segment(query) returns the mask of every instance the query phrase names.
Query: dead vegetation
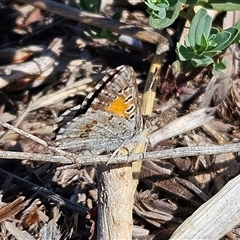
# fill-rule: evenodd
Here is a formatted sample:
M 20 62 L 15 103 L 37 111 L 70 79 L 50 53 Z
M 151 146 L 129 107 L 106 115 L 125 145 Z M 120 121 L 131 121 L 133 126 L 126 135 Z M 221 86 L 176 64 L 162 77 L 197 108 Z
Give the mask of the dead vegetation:
M 53 156 L 54 138 L 54 127 L 58 117 L 66 110 L 81 103 L 85 95 L 93 90 L 95 85 L 104 75 L 105 71 L 123 64 L 132 66 L 136 73 L 141 93 L 156 49 L 154 44 L 161 38 L 163 44 L 170 44 L 170 49 L 165 55 L 165 62 L 160 73 L 154 107 L 154 118 L 150 118 L 151 125 L 149 136 L 149 145 L 143 162 L 133 208 L 133 239 L 168 239 L 180 224 L 226 185 L 230 180 L 239 175 L 239 109 L 240 96 L 239 87 L 239 50 L 237 46 L 231 46 L 224 55 L 229 64 L 224 76 L 212 77 L 209 71 L 201 71 L 196 77 L 182 86 L 181 91 L 177 89 L 172 80 L 169 65 L 173 60 L 175 40 L 180 38 L 181 26 L 176 23 L 171 33 L 149 32 L 143 28 L 147 26 L 147 19 L 142 5 L 130 5 L 118 6 L 110 4 L 101 10 L 108 16 L 121 7 L 124 11 L 122 22 L 127 24 L 119 26 L 112 26 L 108 28 L 121 35 L 127 34 L 138 39 L 142 46 L 128 45 L 124 39 L 116 43 L 101 39 L 88 38 L 84 33 L 94 21 L 94 15 L 89 15 L 88 21 L 73 20 L 75 15 L 68 12 L 61 14 L 43 8 L 32 5 L 15 2 L 2 1 L 0 5 L 0 89 L 0 120 L 37 137 L 44 142 L 35 141 L 1 126 L 0 131 L 0 146 L 1 152 L 0 167 L 1 193 L 0 216 L 1 239 L 95 239 L 97 230 L 98 195 L 95 164 L 105 164 L 108 158 L 104 156 L 83 158 L 77 165 L 72 166 L 68 156 Z M 111 163 L 122 163 L 142 159 L 142 154 L 125 158 L 118 155 Z M 228 235 L 224 239 L 240 239 L 239 228 L 235 227 Z M 240 222 L 239 208 L 235 207 L 236 216 L 234 223 Z M 123 189 L 114 189 L 113 194 L 124 195 Z M 231 148 L 223 147 L 214 151 L 215 147 L 220 146 L 231 144 Z M 183 151 L 171 157 L 171 154 L 178 148 Z M 164 150 L 169 150 L 165 156 L 159 156 Z M 194 147 L 203 146 L 195 153 Z M 240 190 L 240 183 L 236 182 L 235 186 Z M 143 34 L 134 34 L 136 29 Z M 233 215 L 228 209 L 229 215 L 226 219 Z M 132 24 L 138 27 L 131 30 Z M 238 196 L 231 195 L 232 199 Z M 48 156 L 45 160 L 44 154 Z

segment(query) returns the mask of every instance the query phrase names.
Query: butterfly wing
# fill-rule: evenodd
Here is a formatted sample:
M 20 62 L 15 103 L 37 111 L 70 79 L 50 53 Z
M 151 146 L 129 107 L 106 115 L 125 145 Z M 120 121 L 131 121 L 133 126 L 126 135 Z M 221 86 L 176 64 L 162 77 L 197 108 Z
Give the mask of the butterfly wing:
M 117 149 L 124 143 L 129 142 L 141 131 L 142 121 L 140 111 L 137 87 L 134 70 L 129 66 L 121 66 L 108 73 L 108 75 L 103 78 L 103 82 L 97 84 L 95 92 L 88 95 L 84 101 L 86 103 L 89 99 L 93 99 L 91 105 L 85 114 L 76 117 L 60 129 L 56 138 L 59 148 L 67 150 L 71 152 L 77 152 L 85 150 L 95 151 L 99 154 L 106 151 L 112 151 Z
M 114 73 L 109 81 L 106 81 L 104 86 L 101 90 L 98 95 L 93 101 L 87 112 L 93 112 L 97 110 L 100 110 L 108 112 L 125 119 L 131 123 L 133 128 L 137 131 L 139 131 L 141 127 L 142 123 L 141 124 L 140 104 L 137 84 L 135 74 L 133 70 L 130 66 L 123 65 L 116 68 L 113 72 Z
M 74 153 L 87 150 L 91 151 L 94 150 L 99 154 L 106 151 L 112 151 L 116 149 L 122 145 L 127 139 L 131 139 L 135 135 L 135 131 L 131 131 L 131 124 L 123 118 L 119 118 L 113 117 L 106 112 L 100 111 L 96 111 L 79 117 L 68 123 L 66 127 L 60 129 L 59 133 L 56 138 L 58 144 L 60 149 L 66 150 Z M 96 120 L 100 119 L 101 121 Z

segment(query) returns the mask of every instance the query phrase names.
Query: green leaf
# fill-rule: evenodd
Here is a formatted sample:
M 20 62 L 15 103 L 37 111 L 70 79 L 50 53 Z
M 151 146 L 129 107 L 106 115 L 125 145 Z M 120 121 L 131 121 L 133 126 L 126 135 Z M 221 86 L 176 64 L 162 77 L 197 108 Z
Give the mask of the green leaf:
M 213 59 L 209 57 L 205 56 L 199 56 L 196 58 L 192 58 L 191 61 L 194 67 L 204 67 L 209 65 L 213 63 L 214 63 Z
M 170 2 L 169 4 L 168 0 L 149 0 L 145 1 L 145 3 L 148 7 L 147 12 L 150 16 L 157 19 L 164 19 L 166 15 L 166 9 L 170 6 Z M 178 1 L 176 0 L 171 0 L 174 1 Z
M 149 17 L 149 26 L 159 29 L 165 28 L 169 26 L 175 21 L 178 16 L 180 11 L 181 3 L 178 1 L 173 0 L 169 0 L 170 6 L 170 7 L 166 9 L 166 14 L 164 19 L 160 19 L 154 18 L 151 14 Z M 172 3 L 176 3 L 175 5 L 171 5 Z
M 104 28 L 102 28 L 100 34 L 96 37 L 104 38 L 112 42 L 116 42 L 118 40 L 118 36 L 114 36 L 108 29 Z
M 112 19 L 118 21 L 120 21 L 122 14 L 122 12 L 117 12 L 113 14 L 111 18 Z
M 146 10 L 148 14 L 149 12 L 150 17 L 157 19 L 164 19 L 166 16 L 166 9 L 164 8 L 159 8 L 158 11 L 152 11 L 148 9 Z
M 173 62 L 171 66 L 172 66 L 172 71 L 173 75 L 176 75 L 180 73 L 181 69 L 181 64 L 179 60 L 175 60 L 177 61 Z
M 229 45 L 233 43 L 235 39 L 236 37 L 237 39 L 237 37 L 240 33 L 240 28 L 238 26 L 234 26 L 232 27 L 231 27 L 227 29 L 223 30 L 230 33 L 231 33 L 231 38 L 229 40 Z
M 212 74 L 214 75 L 221 74 L 223 70 L 225 70 L 227 66 L 225 61 L 223 61 L 219 63 L 214 63 L 213 65 Z
M 218 54 L 219 54 L 223 51 L 213 49 L 211 50 L 205 51 L 203 55 L 206 56 L 211 57 L 211 58 Z
M 186 45 L 182 45 L 178 43 L 177 44 L 177 51 L 179 59 L 179 60 L 184 61 L 186 61 L 194 57 L 195 57 L 195 53 L 193 48 L 185 46 Z
M 208 41 L 206 37 L 205 38 L 205 34 L 203 34 L 201 40 L 201 47 L 204 52 L 208 47 L 209 43 L 208 45 Z
M 220 61 L 222 62 L 216 63 L 214 64 L 214 68 L 219 70 L 223 70 L 226 69 L 227 65 L 225 61 Z
M 209 40 L 213 34 L 214 35 L 215 35 L 221 31 L 217 28 L 216 27 L 212 27 L 210 31 L 210 35 Z
M 218 50 L 222 51 L 226 49 L 235 39 L 239 33 L 239 32 L 238 28 L 234 27 L 229 28 L 215 35 L 215 37 L 211 38 L 210 43 L 211 46 L 215 46 L 214 49 L 214 50 Z
M 206 9 L 200 9 L 194 17 L 191 24 L 187 38 L 188 38 L 188 41 L 191 47 L 193 47 L 196 45 L 201 45 L 201 39 L 203 34 L 205 34 L 205 37 L 208 38 L 211 29 L 212 21 L 211 17 L 208 15 Z
M 149 10 L 149 11 L 153 12 L 151 11 L 158 11 L 162 9 L 162 8 L 166 8 L 170 5 L 168 4 L 162 4 L 164 3 L 158 4 L 154 4 L 149 1 L 144 3 L 148 6 Z
M 200 2 L 202 6 L 206 8 L 215 10 L 220 11 L 239 11 L 240 9 L 240 7 L 239 0 L 231 0 L 227 1 L 223 0 L 207 0 L 209 1 L 204 1 Z

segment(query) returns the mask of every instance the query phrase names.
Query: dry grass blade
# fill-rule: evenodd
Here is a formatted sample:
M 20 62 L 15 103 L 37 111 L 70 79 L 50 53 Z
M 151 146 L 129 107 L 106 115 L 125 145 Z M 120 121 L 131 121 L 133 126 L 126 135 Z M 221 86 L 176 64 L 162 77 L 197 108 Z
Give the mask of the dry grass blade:
M 63 46 L 62 39 L 56 37 L 50 45 L 46 51 L 44 51 L 40 57 L 28 62 L 24 63 L 17 64 L 5 66 L 6 67 L 1 67 L 5 73 L 0 75 L 0 88 L 2 88 L 15 81 L 19 81 L 22 78 L 29 76 L 37 76 L 44 72 L 45 71 L 53 65 L 54 63 L 55 58 L 60 54 L 62 46 Z
M 27 188 L 32 191 L 37 192 L 41 195 L 54 201 L 63 206 L 63 205 L 72 209 L 72 210 L 77 212 L 85 216 L 87 213 L 88 209 L 82 206 L 76 204 L 58 195 L 51 191 L 46 188 L 40 187 L 37 185 L 23 179 L 15 175 L 13 175 L 12 178 L 12 182 L 24 188 Z M 8 177 L 9 173 L 1 169 L 0 168 L 1 177 L 4 178 Z
M 20 2 L 27 3 L 46 11 L 61 15 L 62 16 L 94 26 L 102 28 L 106 28 L 111 31 L 124 35 L 130 36 L 134 38 L 154 44 L 159 42 L 166 43 L 167 41 L 165 37 L 157 33 L 152 31 L 148 31 L 141 28 L 129 25 L 110 19 L 106 18 L 101 15 L 96 14 L 89 12 L 81 11 L 75 8 L 69 7 L 63 4 L 51 1 L 45 0 L 38 1 L 28 0 L 19 0 Z
M 238 195 L 240 187 L 240 176 L 237 176 L 226 184 L 219 192 L 195 211 L 174 233 L 169 240 L 188 239 L 219 239 L 225 235 L 229 231 L 240 222 L 240 206 L 239 195 Z
M 30 45 L 30 46 L 19 48 L 21 49 L 15 48 L 9 48 L 1 49 L 0 52 L 0 62 L 1 66 L 3 64 L 15 63 L 20 63 L 31 57 L 33 55 L 37 53 L 41 53 L 45 48 L 41 46 Z
M 40 233 L 42 240 L 48 240 L 50 235 L 54 239 L 61 239 L 62 235 L 59 230 L 58 227 L 57 221 L 59 220 L 61 214 L 60 214 L 58 206 L 53 209 L 53 216 L 52 220 L 51 220 L 41 228 Z
M 160 129 L 154 132 L 149 135 L 149 141 L 152 147 L 158 143 L 164 140 L 188 131 L 196 128 L 213 119 L 213 114 L 216 109 L 217 108 L 211 108 L 205 109 L 207 108 L 202 108 L 184 116 L 173 121 L 167 125 Z
M 5 224 L 6 230 L 8 230 L 10 234 L 16 238 L 18 240 L 26 240 L 26 239 L 30 240 L 34 240 L 35 238 L 30 235 L 27 231 L 19 230 L 19 228 L 17 227 L 12 223 L 8 221 L 6 221 Z
M 141 112 L 142 116 L 147 116 L 147 117 L 151 116 L 153 109 L 154 101 L 156 94 L 157 83 L 158 79 L 158 75 L 159 75 L 163 65 L 164 59 L 166 53 L 169 49 L 169 44 L 167 43 L 160 43 L 158 45 L 151 64 L 146 81 L 144 88 L 143 97 L 141 107 Z M 133 191 L 135 192 L 138 184 L 140 171 L 141 171 L 141 162 L 133 162 L 132 165 L 133 179 Z M 135 149 L 135 153 L 140 153 L 138 152 L 145 154 L 145 151 L 147 147 L 147 143 L 140 143 L 136 150 Z M 142 137 L 147 138 L 148 134 L 148 126 L 144 126 L 146 127 L 142 133 Z
M 148 161 L 150 158 L 154 161 L 158 161 L 158 159 L 166 159 L 173 158 L 190 156 L 207 155 L 213 155 L 223 153 L 231 153 L 238 152 L 240 147 L 240 143 L 233 144 L 219 145 L 214 145 L 194 147 L 184 147 L 159 151 L 147 152 L 144 156 L 144 160 L 142 153 L 129 156 L 127 155 L 116 156 L 112 159 L 112 163 L 123 163 L 135 161 Z M 48 155 L 44 154 L 30 153 L 15 152 L 7 151 L 0 151 L 0 157 L 4 159 L 17 159 L 21 160 L 26 159 L 33 161 L 42 161 L 58 163 L 67 164 L 72 164 L 73 161 L 77 162 L 76 166 L 82 165 L 101 164 L 108 163 L 110 155 L 102 155 L 97 158 L 90 156 L 67 155 L 65 157 L 65 152 L 63 152 L 63 155 L 55 156 Z M 60 152 L 56 151 L 60 154 Z
M 154 200 L 149 192 L 145 193 L 137 193 L 135 196 L 135 200 L 134 211 L 142 217 L 147 221 L 156 226 L 160 227 L 161 225 L 162 224 L 172 220 L 174 218 L 173 215 L 173 211 L 171 208 L 170 204 L 162 202 L 163 201 Z
M 9 218 L 13 217 L 19 212 L 24 209 L 24 208 L 28 202 L 23 200 L 26 198 L 24 197 L 19 197 L 19 198 L 10 203 L 5 206 L 1 207 L 0 212 L 0 221 L 4 221 Z

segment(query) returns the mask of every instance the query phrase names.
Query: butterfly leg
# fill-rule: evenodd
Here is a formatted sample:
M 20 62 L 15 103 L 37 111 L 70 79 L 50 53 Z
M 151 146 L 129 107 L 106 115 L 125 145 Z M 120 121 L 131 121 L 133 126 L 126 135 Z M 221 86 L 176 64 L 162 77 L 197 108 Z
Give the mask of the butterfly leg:
M 113 159 L 116 155 L 129 155 L 132 151 L 133 150 L 128 148 L 130 147 L 124 146 L 124 144 L 123 144 L 115 150 L 111 155 L 106 164 L 106 165 L 110 164 Z M 128 161 L 127 162 L 128 164 Z
M 145 157 L 146 149 L 147 151 L 148 140 L 147 138 L 140 136 L 132 143 L 124 143 L 114 151 L 111 155 L 111 156 L 107 162 L 107 166 L 110 163 L 113 158 L 117 155 L 122 155 L 127 154 L 129 156 L 130 154 L 134 154 L 134 150 L 138 147 L 139 144 L 143 142 L 144 143 L 143 158 Z M 130 162 L 128 161 L 128 159 L 126 163 Z

